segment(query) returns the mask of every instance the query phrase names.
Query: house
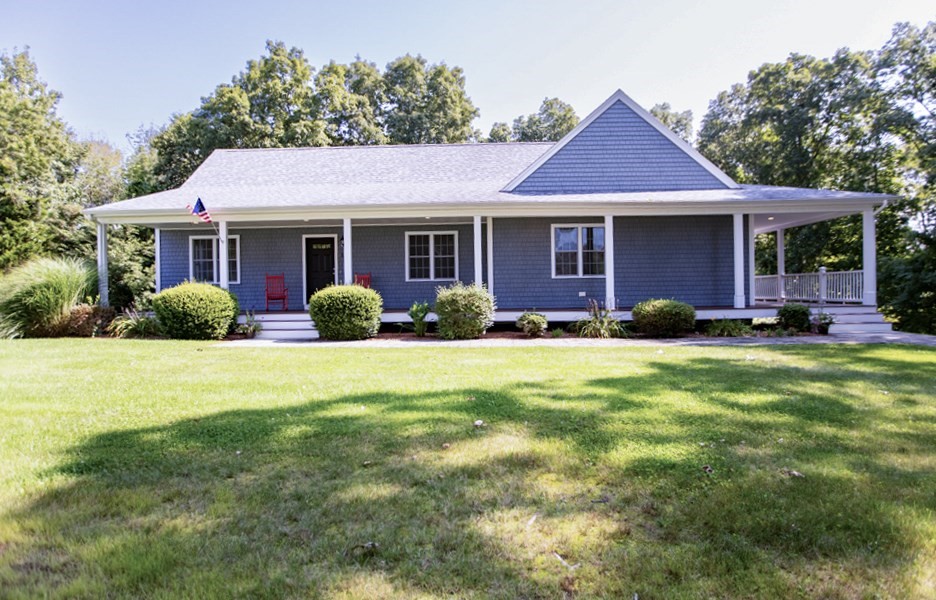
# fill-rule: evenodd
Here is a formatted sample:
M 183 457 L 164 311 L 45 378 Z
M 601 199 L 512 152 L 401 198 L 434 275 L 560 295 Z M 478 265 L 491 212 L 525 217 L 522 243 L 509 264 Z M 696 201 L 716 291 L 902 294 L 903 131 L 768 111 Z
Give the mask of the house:
M 840 313 L 866 315 L 863 320 L 883 326 L 876 312 L 875 212 L 892 197 L 879 194 L 738 184 L 622 92 L 617 91 L 558 143 L 473 144 L 236 150 L 215 150 L 180 188 L 88 209 L 98 226 L 101 299 L 106 303 L 106 225 L 126 222 L 155 228 L 157 291 L 187 280 L 206 280 L 236 293 L 244 310 L 264 311 L 266 274 L 284 274 L 289 293 L 289 311 L 302 311 L 314 290 L 367 273 L 385 301 L 385 321 L 401 321 L 412 302 L 433 299 L 435 287 L 457 280 L 484 282 L 498 299 L 498 320 L 512 320 L 524 310 L 536 310 L 559 322 L 578 318 L 592 298 L 629 318 L 629 307 L 651 297 L 675 298 L 696 306 L 700 318 L 773 316 L 772 304 L 786 299 L 841 304 Z M 854 272 L 786 275 L 783 271 L 783 229 L 852 214 L 863 215 L 863 270 Z M 777 231 L 779 274 L 754 276 L 754 235 Z M 216 223 L 203 224 L 185 208 L 201 197 Z

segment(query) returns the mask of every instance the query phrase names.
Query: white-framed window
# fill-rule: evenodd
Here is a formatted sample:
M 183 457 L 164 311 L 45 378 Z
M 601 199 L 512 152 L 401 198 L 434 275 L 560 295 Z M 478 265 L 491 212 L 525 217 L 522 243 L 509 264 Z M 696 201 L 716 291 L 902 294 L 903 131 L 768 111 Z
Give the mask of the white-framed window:
M 218 236 L 190 236 L 189 271 L 189 280 L 215 284 L 219 283 L 220 264 L 218 260 L 219 254 L 218 250 L 219 240 Z M 240 235 L 229 235 L 228 240 L 228 258 L 227 263 L 229 284 L 240 284 Z
M 456 231 L 440 231 L 436 232 L 406 232 L 405 237 L 406 265 L 406 281 L 453 281 L 458 279 L 458 235 Z
M 603 225 L 593 224 L 553 224 L 552 229 L 552 278 L 579 277 L 605 277 L 605 229 Z

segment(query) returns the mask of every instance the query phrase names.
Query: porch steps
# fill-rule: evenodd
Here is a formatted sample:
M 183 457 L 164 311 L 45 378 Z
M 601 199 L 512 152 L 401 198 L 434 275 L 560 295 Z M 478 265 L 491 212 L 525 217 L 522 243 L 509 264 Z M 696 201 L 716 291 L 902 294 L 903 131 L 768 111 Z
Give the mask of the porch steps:
M 884 320 L 883 316 L 878 312 L 876 307 L 872 306 L 855 306 L 825 307 L 822 311 L 834 315 L 835 321 L 829 328 L 829 334 L 870 334 L 887 333 L 892 331 L 892 325 Z M 813 314 L 817 312 L 817 308 L 813 306 Z
M 256 335 L 256 339 L 281 340 L 304 340 L 317 339 L 319 335 L 307 312 L 272 312 L 270 313 L 257 313 L 254 318 L 262 325 L 261 331 Z M 238 323 L 243 323 L 247 320 L 243 314 L 238 319 Z

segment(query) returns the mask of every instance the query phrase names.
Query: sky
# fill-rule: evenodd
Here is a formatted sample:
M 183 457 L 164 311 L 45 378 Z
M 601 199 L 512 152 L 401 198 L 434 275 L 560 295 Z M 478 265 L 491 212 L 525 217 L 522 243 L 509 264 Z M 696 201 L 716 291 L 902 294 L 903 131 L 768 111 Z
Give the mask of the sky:
M 201 99 L 264 53 L 265 40 L 274 39 L 303 49 L 312 65 L 351 61 L 358 56 L 382 66 L 406 52 L 465 69 L 467 92 L 481 113 L 474 125 L 486 133 L 494 121 L 506 121 L 535 111 L 545 97 L 560 97 L 584 117 L 619 87 L 646 108 L 664 100 L 679 110 L 692 109 L 697 125 L 712 98 L 765 62 L 779 62 L 792 52 L 829 57 L 837 48 L 876 49 L 889 39 L 892 25 L 903 20 L 920 25 L 936 18 L 933 0 L 716 0 L 704 1 L 558 0 L 366 1 L 346 0 L 290 2 L 229 0 L 214 2 L 167 0 L 143 2 L 0 0 L 0 52 L 29 47 L 43 80 L 63 94 L 58 113 L 81 138 L 104 139 L 125 150 L 130 147 L 125 136 L 143 126 L 167 124 L 172 114 L 196 109 Z

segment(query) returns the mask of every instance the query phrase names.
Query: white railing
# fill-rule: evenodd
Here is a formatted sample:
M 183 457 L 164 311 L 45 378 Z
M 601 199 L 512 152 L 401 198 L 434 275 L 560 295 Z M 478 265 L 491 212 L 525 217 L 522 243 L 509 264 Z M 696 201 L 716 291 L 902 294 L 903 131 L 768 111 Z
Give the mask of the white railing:
M 822 266 L 818 273 L 809 273 L 755 276 L 755 301 L 797 301 L 823 303 L 861 303 L 863 299 L 863 271 L 850 271 L 828 272 Z

